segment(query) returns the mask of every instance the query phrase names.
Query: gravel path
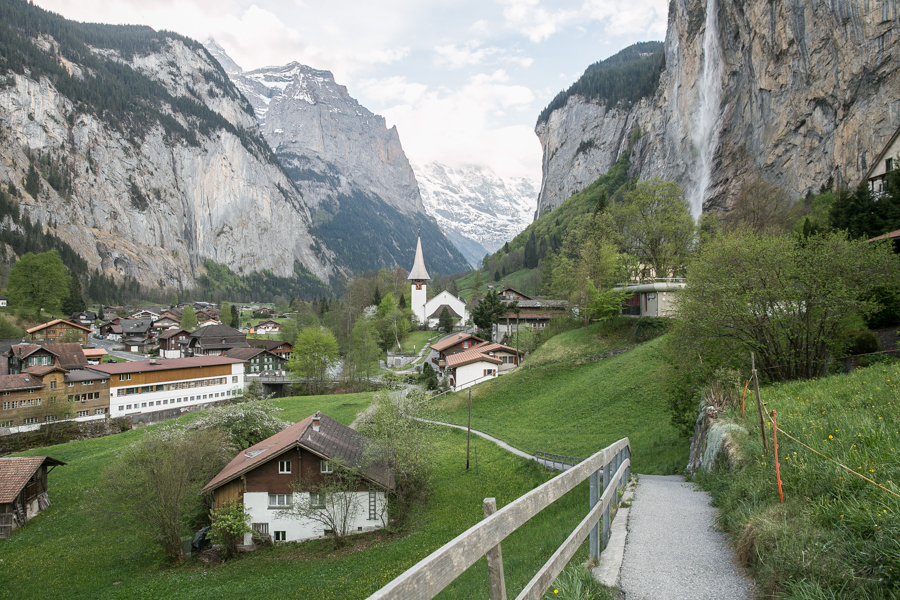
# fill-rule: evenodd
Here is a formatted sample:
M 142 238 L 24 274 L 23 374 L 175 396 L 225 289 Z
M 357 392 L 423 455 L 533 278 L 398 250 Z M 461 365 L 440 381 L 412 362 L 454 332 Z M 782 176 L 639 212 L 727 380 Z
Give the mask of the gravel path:
M 619 580 L 620 596 L 627 600 L 749 600 L 753 597 L 751 581 L 741 576 L 733 561 L 733 554 L 723 534 L 714 530 L 715 509 L 710 504 L 708 493 L 696 490 L 680 476 L 662 476 L 640 475 L 629 517 L 624 559 Z

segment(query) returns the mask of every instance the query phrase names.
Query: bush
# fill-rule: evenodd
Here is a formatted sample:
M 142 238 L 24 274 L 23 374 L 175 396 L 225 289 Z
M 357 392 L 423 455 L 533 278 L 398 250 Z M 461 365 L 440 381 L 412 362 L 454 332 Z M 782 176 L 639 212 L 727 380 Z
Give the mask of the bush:
M 867 354 L 877 352 L 880 347 L 878 339 L 874 332 L 867 330 L 848 331 L 845 335 L 847 346 L 846 352 L 851 355 Z
M 211 537 L 214 543 L 224 546 L 224 557 L 227 558 L 234 555 L 237 550 L 237 546 L 243 543 L 244 534 L 251 532 L 250 523 L 250 516 L 246 511 L 242 502 L 231 500 L 220 508 L 213 510 L 210 514 L 212 521 Z
M 249 447 L 285 429 L 290 424 L 275 416 L 279 412 L 284 410 L 267 401 L 247 402 L 211 408 L 205 411 L 203 415 L 191 422 L 187 427 L 190 430 L 218 429 L 226 433 L 234 445 L 241 449 Z
M 635 342 L 640 343 L 648 341 L 665 334 L 669 329 L 672 322 L 669 318 L 661 317 L 643 317 L 638 320 L 635 330 L 634 337 Z
M 878 303 L 880 308 L 876 312 L 869 316 L 866 322 L 867 327 L 871 329 L 877 329 L 900 325 L 900 291 L 896 287 L 877 286 L 868 300 Z

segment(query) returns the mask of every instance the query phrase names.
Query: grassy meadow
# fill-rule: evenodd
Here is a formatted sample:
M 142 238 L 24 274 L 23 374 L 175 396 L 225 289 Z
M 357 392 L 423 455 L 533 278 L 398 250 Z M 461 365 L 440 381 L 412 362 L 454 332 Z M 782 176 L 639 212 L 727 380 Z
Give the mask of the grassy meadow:
M 801 599 L 851 598 L 875 599 L 900 597 L 900 498 L 858 477 L 780 433 L 778 440 L 784 503 L 780 503 L 775 476 L 771 422 L 766 423 L 770 452 L 764 456 L 755 406 L 742 418 L 739 406 L 726 417 L 742 425 L 748 433 L 734 436 L 735 457 L 712 474 L 698 478 L 713 493 L 723 528 L 734 536 L 740 558 L 750 565 L 764 594 L 782 598 Z M 821 379 L 768 386 L 760 391 L 768 410 L 776 409 L 779 428 L 826 456 L 900 495 L 900 363 L 895 361 Z
M 688 443 L 670 424 L 666 404 L 668 368 L 660 356 L 661 337 L 618 356 L 595 361 L 579 361 L 583 357 L 594 355 L 629 344 L 627 330 L 615 329 L 605 336 L 602 324 L 563 333 L 552 338 L 540 348 L 516 371 L 472 388 L 472 427 L 497 437 L 526 452 L 541 451 L 585 457 L 623 437 L 629 436 L 633 451 L 633 470 L 638 473 L 663 474 L 682 472 L 687 461 Z M 465 426 L 468 415 L 468 390 L 441 399 L 432 407 L 435 419 Z

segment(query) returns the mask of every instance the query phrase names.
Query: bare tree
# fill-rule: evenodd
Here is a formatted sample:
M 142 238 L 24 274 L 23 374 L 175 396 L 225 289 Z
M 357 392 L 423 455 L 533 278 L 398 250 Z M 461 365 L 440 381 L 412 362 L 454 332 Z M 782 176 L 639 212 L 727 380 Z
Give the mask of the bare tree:
M 278 511 L 281 515 L 294 519 L 309 521 L 322 525 L 326 532 L 333 537 L 335 546 L 342 545 L 346 537 L 352 533 L 355 521 L 365 508 L 360 490 L 365 488 L 364 480 L 357 469 L 337 460 L 330 461 L 333 471 L 324 475 L 320 481 L 312 481 L 308 478 L 298 477 L 291 483 L 292 503 L 290 507 Z
M 175 565 L 184 561 L 180 536 L 189 532 L 188 522 L 192 516 L 207 512 L 199 493 L 202 486 L 213 478 L 229 460 L 233 453 L 226 434 L 214 429 L 189 432 L 177 426 L 166 426 L 147 432 L 141 440 L 123 449 L 118 458 L 106 468 L 101 481 L 99 503 L 104 508 L 103 515 L 121 518 L 128 526 L 142 530 L 160 544 L 169 563 Z

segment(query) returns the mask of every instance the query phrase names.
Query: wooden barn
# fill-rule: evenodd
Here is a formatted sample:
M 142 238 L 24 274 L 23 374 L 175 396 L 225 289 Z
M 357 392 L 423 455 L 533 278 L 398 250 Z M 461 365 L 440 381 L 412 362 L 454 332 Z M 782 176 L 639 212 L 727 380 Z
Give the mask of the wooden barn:
M 50 505 L 48 494 L 48 474 L 54 467 L 67 464 L 47 456 L 38 456 L 34 457 L 10 457 L 0 458 L 0 538 L 8 538 L 13 530 L 23 525 Z

